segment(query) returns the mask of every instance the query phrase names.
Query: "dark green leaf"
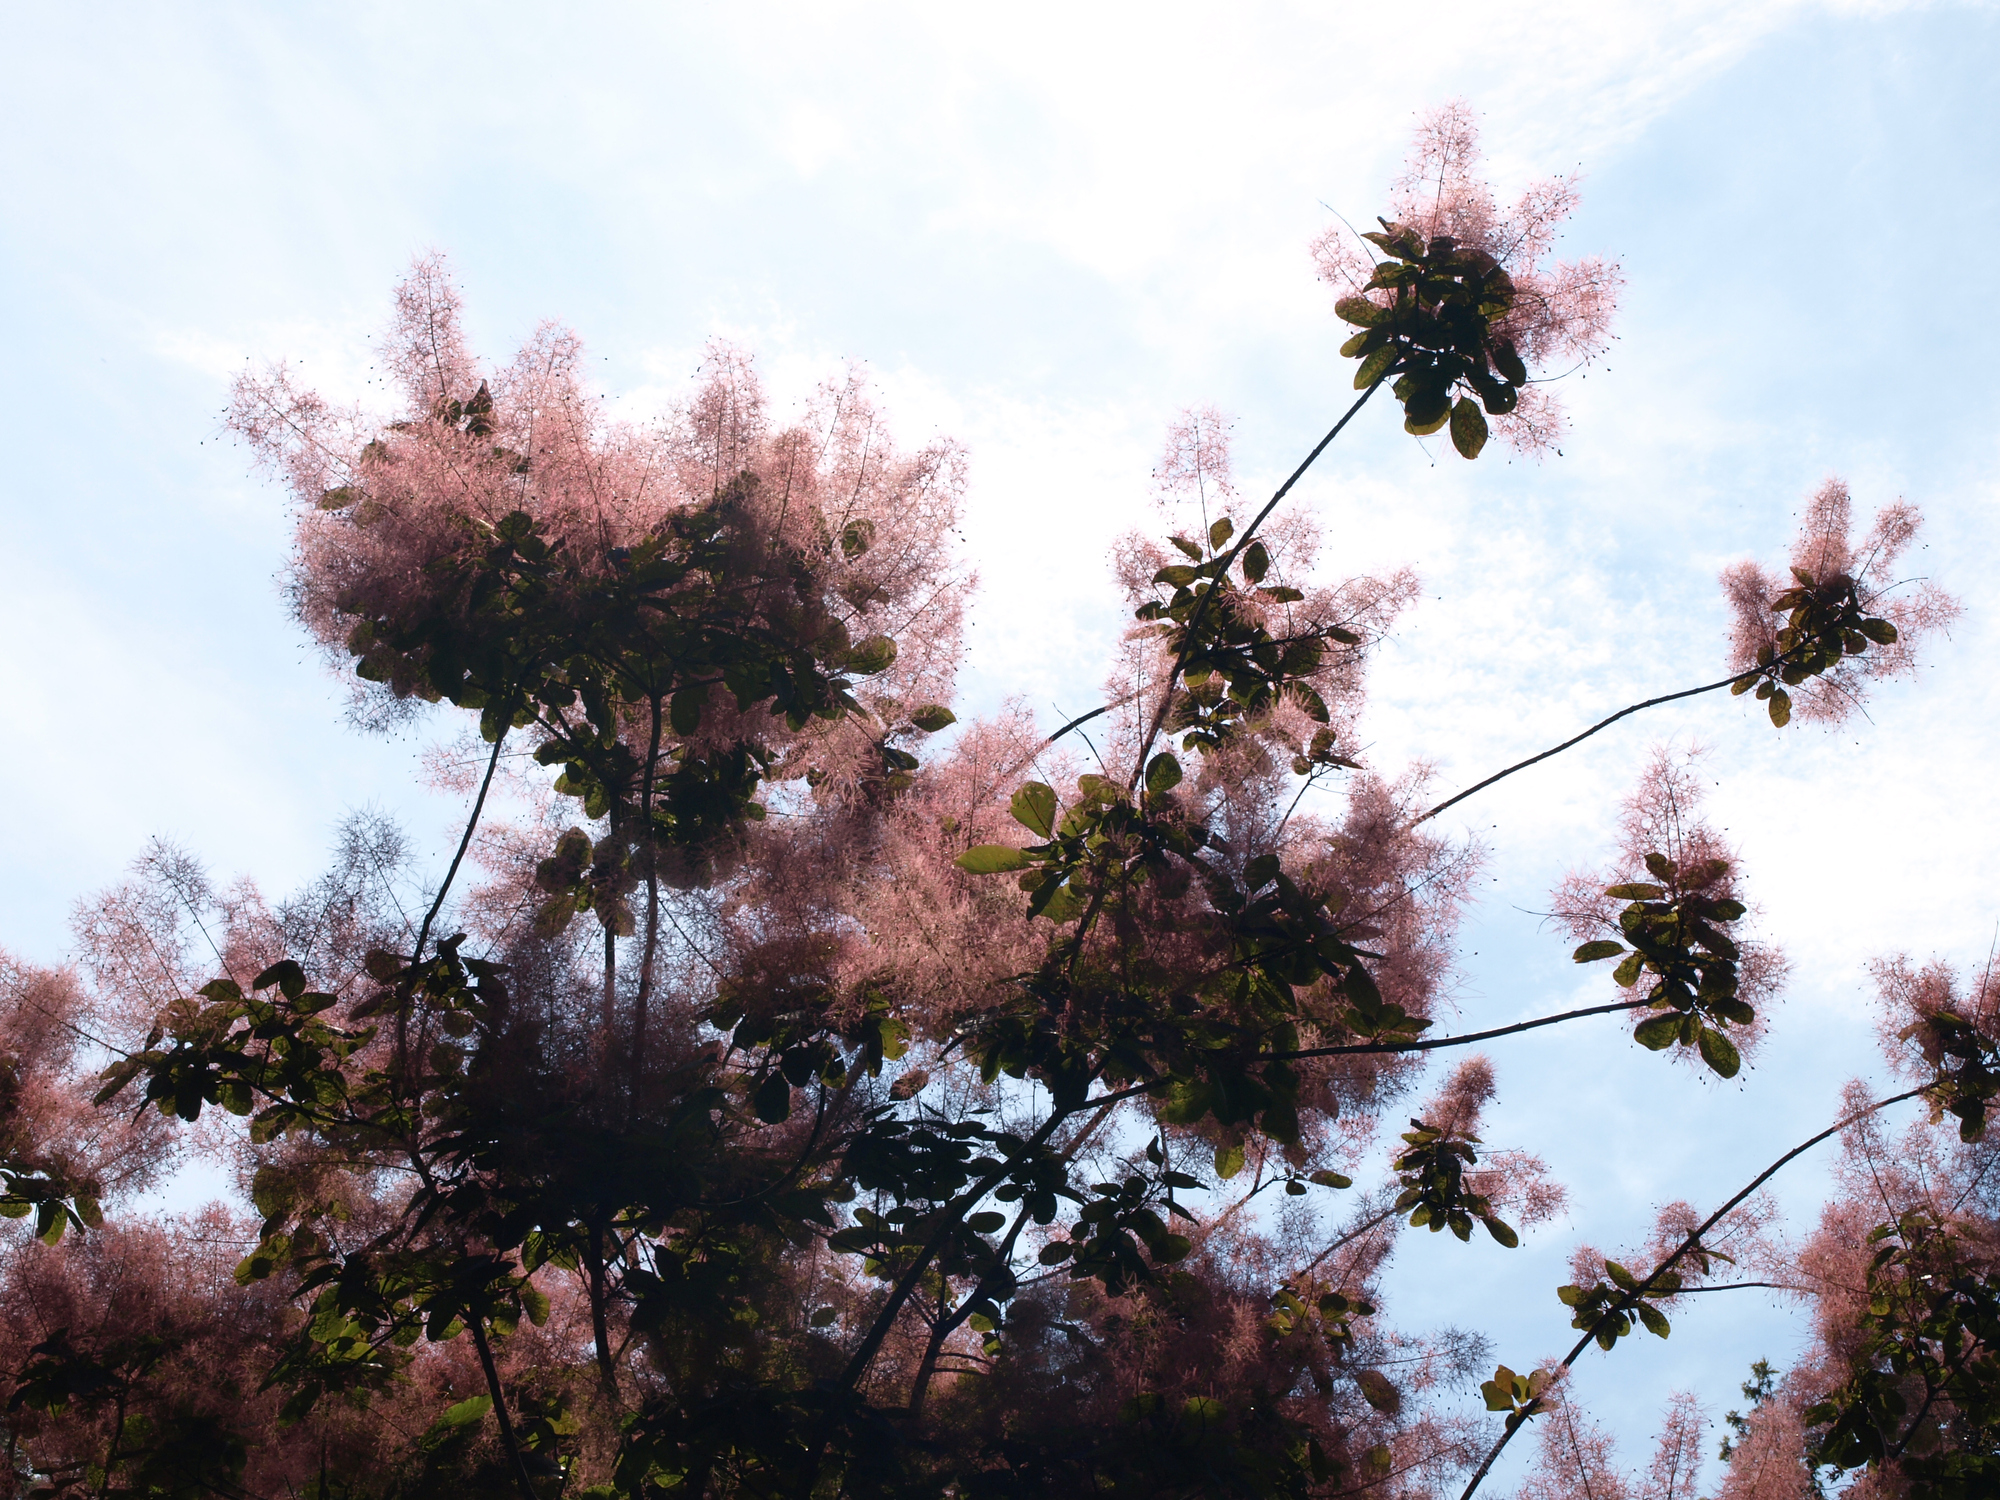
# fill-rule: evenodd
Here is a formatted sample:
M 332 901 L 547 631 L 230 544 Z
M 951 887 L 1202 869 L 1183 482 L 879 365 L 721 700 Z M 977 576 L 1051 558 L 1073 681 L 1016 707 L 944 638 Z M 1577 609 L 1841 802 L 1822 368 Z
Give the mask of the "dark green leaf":
M 895 640 L 885 635 L 878 634 L 866 638 L 844 655 L 843 669 L 858 675 L 874 675 L 887 669 L 896 660 L 897 650 Z
M 669 714 L 670 724 L 675 735 L 683 738 L 693 735 L 698 729 L 709 691 L 707 685 L 685 687 L 672 696 Z
M 754 1102 L 755 1113 L 763 1121 L 774 1124 L 782 1122 L 788 1118 L 791 1110 L 791 1087 L 781 1072 L 774 1071 L 756 1091 Z
M 1418 396 L 1406 404 L 1405 431 L 1413 435 L 1422 436 L 1430 435 L 1440 430 L 1451 417 L 1451 407 L 1443 397 Z
M 1740 1068 L 1740 1054 L 1728 1037 L 1714 1028 L 1703 1026 L 1699 1032 L 1698 1045 L 1702 1057 L 1717 1074 L 1725 1078 L 1734 1077 Z
M 1337 300 L 1335 308 L 1336 315 L 1350 324 L 1365 328 L 1381 323 L 1390 316 L 1389 310 L 1369 298 L 1360 296 L 1349 296 Z
M 1378 1411 L 1388 1415 L 1394 1415 L 1400 1410 L 1401 1396 L 1394 1384 L 1378 1371 L 1364 1369 L 1356 1372 L 1355 1377 L 1356 1383 L 1369 1405 Z
M 1476 459 L 1486 442 L 1488 435 L 1487 424 L 1478 404 L 1466 397 L 1460 397 L 1453 405 L 1450 416 L 1451 439 L 1456 450 L 1467 460 Z
M 1634 1028 L 1634 1040 L 1650 1050 L 1661 1050 L 1673 1044 L 1679 1033 L 1681 1018 L 1677 1013 L 1650 1017 Z
M 1859 627 L 1860 632 L 1869 640 L 1881 645 L 1894 644 L 1899 637 L 1895 625 L 1886 619 L 1869 618 L 1861 621 Z
M 1625 951 L 1624 945 L 1613 940 L 1595 940 L 1581 945 L 1573 951 L 1573 961 L 1580 963 L 1587 963 L 1614 956 Z
M 1147 791 L 1154 795 L 1161 795 L 1178 785 L 1183 778 L 1183 770 L 1177 759 L 1170 753 L 1163 752 L 1154 756 L 1147 766 L 1145 781 Z
M 1268 573 L 1270 560 L 1269 555 L 1262 541 L 1253 541 L 1242 555 L 1241 567 L 1245 578 L 1253 584 L 1260 582 Z
M 1366 389 L 1375 384 L 1386 375 L 1395 361 L 1399 351 L 1395 345 L 1390 344 L 1376 350 L 1362 362 L 1354 378 L 1354 389 Z
M 911 721 L 915 727 L 926 733 L 935 733 L 956 722 L 956 717 L 952 710 L 941 705 L 930 705 L 917 709 L 911 716 Z

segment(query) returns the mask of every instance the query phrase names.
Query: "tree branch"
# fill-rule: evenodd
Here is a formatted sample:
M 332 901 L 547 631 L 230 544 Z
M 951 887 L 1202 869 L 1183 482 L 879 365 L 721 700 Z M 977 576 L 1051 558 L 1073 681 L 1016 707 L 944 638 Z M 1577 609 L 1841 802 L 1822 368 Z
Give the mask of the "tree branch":
M 1922 1095 L 1932 1085 L 1922 1085 L 1873 1103 L 1849 1115 L 1782 1155 L 1685 1238 L 1680 1246 L 1635 1287 L 1608 1306 L 1561 1362 L 1559 1368 L 1570 1368 L 1610 1320 L 1637 1305 L 1663 1275 L 1700 1242 L 1704 1235 L 1781 1169 L 1803 1153 L 1869 1115 L 1894 1104 Z M 1461 1500 L 1469 1500 L 1515 1432 L 1526 1425 L 1525 1418 L 1506 1427 L 1493 1445 L 1461 1495 Z M 1523 1408 L 1527 1415 L 1533 1415 L 1540 1398 Z
M 1393 1054 L 1428 1051 L 1480 1042 L 1541 1028 L 1580 1018 L 1635 1009 L 1650 1004 L 1644 997 L 1584 1008 L 1474 1033 L 1428 1039 L 1415 1039 L 1405 1042 L 1379 1042 L 1320 1047 L 1262 1054 L 1258 1061 L 1285 1061 L 1328 1056 Z
M 1173 685 L 1185 666 L 1210 601 L 1215 595 L 1229 564 L 1249 545 L 1257 530 L 1322 453 L 1395 370 L 1391 368 L 1370 384 L 1290 475 L 1226 552 L 1217 559 L 1222 565 L 1209 590 L 1203 594 L 1183 634 L 1183 644 L 1168 675 L 1162 701 L 1138 750 L 1131 783 L 1136 786 L 1172 701 Z
M 1442 802 L 1420 816 L 1410 826 L 1414 828 L 1493 784 L 1570 748 L 1622 719 L 1645 709 L 1730 686 L 1752 672 L 1738 672 L 1716 682 L 1655 697 L 1623 708 L 1569 739 L 1500 771 Z
M 464 834 L 436 897 L 422 923 L 411 956 L 411 963 L 420 963 L 425 942 L 436 918 L 441 910 L 474 834 L 507 736 L 504 728 L 497 737 L 468 820 Z

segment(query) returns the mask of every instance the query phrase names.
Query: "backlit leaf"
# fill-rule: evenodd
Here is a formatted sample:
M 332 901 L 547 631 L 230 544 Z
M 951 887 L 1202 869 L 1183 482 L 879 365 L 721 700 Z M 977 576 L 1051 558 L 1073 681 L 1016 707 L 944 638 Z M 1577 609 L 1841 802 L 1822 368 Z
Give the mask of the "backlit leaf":
M 1035 862 L 1021 849 L 1006 845 L 988 844 L 975 846 L 958 856 L 955 862 L 959 867 L 973 874 L 986 874 L 1023 869 Z
M 1461 456 L 1469 460 L 1476 459 L 1487 441 L 1488 426 L 1478 404 L 1466 397 L 1460 397 L 1451 408 L 1450 420 L 1451 438 L 1454 446 Z
M 1015 820 L 1042 838 L 1046 839 L 1053 836 L 1057 806 L 1057 799 L 1053 789 L 1039 782 L 1030 782 L 1023 785 L 1011 799 L 1010 811 Z

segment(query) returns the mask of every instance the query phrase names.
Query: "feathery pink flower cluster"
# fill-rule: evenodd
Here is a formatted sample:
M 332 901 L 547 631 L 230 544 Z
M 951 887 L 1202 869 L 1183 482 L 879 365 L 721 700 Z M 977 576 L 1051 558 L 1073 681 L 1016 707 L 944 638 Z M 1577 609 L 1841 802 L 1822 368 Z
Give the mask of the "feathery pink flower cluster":
M 1443 236 L 1490 255 L 1512 276 L 1517 300 L 1494 331 L 1511 339 L 1532 373 L 1557 361 L 1589 362 L 1604 350 L 1623 277 L 1620 265 L 1597 256 L 1546 264 L 1561 225 L 1574 213 L 1580 198 L 1576 177 L 1554 177 L 1531 184 L 1508 212 L 1499 209 L 1490 186 L 1478 175 L 1482 159 L 1471 105 L 1461 99 L 1450 101 L 1421 118 L 1403 174 L 1392 186 L 1392 221 L 1413 227 L 1427 240 Z M 1539 378 L 1523 388 L 1515 410 L 1494 420 L 1497 433 L 1518 451 L 1534 454 L 1555 450 L 1566 424 L 1559 404 Z M 1362 293 L 1375 263 L 1368 244 L 1342 223 L 1326 229 L 1310 246 L 1319 276 L 1341 296 L 1368 295 L 1386 304 L 1386 293 Z
M 1947 628 L 1961 612 L 1959 602 L 1928 578 L 1896 578 L 1897 565 L 1922 526 L 1918 508 L 1900 500 L 1881 508 L 1865 537 L 1852 541 L 1852 499 L 1846 482 L 1831 476 L 1809 497 L 1789 560 L 1789 578 L 1747 559 L 1725 568 L 1720 578 L 1734 617 L 1727 656 L 1732 670 L 1747 671 L 1759 666 L 1761 653 L 1774 650 L 1782 618 L 1771 605 L 1802 577 L 1818 584 L 1842 577 L 1852 578 L 1862 612 L 1889 621 L 1897 629 L 1894 643 L 1870 645 L 1863 654 L 1844 656 L 1834 667 L 1790 689 L 1796 715 L 1807 720 L 1836 724 L 1864 705 L 1868 684 L 1895 676 L 1914 677 L 1918 668 L 1916 647 L 1928 634 Z
M 237 381 L 228 422 L 263 462 L 285 475 L 299 506 L 291 589 L 300 618 L 338 660 L 357 615 L 393 617 L 423 602 L 428 564 L 462 544 L 467 523 L 493 524 L 515 510 L 532 516 L 545 538 L 601 569 L 678 513 L 708 502 L 728 486 L 747 501 L 768 543 L 811 556 L 825 584 L 822 606 L 856 638 L 883 633 L 898 642 L 893 666 L 867 681 L 862 698 L 884 716 L 949 698 L 970 576 L 951 556 L 951 541 L 965 482 L 964 452 L 946 440 L 905 455 L 896 449 L 858 374 L 827 382 L 795 425 L 777 426 L 747 355 L 725 344 L 711 344 L 698 387 L 689 399 L 651 425 L 610 422 L 583 378 L 581 341 L 565 328 L 544 323 L 510 364 L 495 368 L 476 359 L 463 336 L 461 299 L 440 257 L 420 259 L 397 291 L 395 317 L 381 354 L 398 388 L 401 409 L 385 414 L 340 409 L 296 386 L 284 366 Z M 391 684 L 371 694 L 375 713 L 394 712 Z
M 1740 853 L 1699 814 L 1704 791 L 1694 768 L 1706 752 L 1698 745 L 1679 755 L 1664 746 L 1656 748 L 1636 787 L 1622 804 L 1617 855 L 1611 866 L 1603 871 L 1571 870 L 1553 892 L 1551 916 L 1560 930 L 1577 942 L 1622 935 L 1617 919 L 1627 902 L 1606 894 L 1606 886 L 1654 880 L 1645 863 L 1647 853 L 1663 854 L 1685 873 L 1707 867 L 1715 872 L 1697 886 L 1699 894 L 1716 899 L 1741 899 Z M 1777 946 L 1738 937 L 1739 998 L 1757 1010 L 1756 1021 L 1731 1033 L 1739 1051 L 1747 1060 L 1762 1041 L 1767 1027 L 1766 1006 L 1782 988 L 1790 965 Z M 1676 1058 L 1693 1059 L 1688 1049 L 1676 1049 Z

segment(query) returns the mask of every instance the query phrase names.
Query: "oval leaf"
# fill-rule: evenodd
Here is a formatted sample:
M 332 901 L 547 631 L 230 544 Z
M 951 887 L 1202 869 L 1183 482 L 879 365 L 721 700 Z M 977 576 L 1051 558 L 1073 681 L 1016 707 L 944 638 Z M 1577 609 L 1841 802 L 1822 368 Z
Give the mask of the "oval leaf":
M 1354 389 L 1365 389 L 1375 384 L 1386 376 L 1395 361 L 1398 351 L 1394 344 L 1388 344 L 1376 350 L 1363 361 L 1354 378 Z
M 788 1118 L 791 1110 L 791 1086 L 781 1072 L 774 1071 L 755 1092 L 754 1109 L 759 1119 L 772 1124 L 781 1123 Z
M 1335 309 L 1336 315 L 1348 323 L 1365 328 L 1373 326 L 1383 321 L 1389 314 L 1388 309 L 1368 298 L 1360 296 L 1348 296 L 1337 301 Z
M 1681 1018 L 1677 1013 L 1652 1017 L 1640 1023 L 1634 1030 L 1634 1040 L 1650 1050 L 1661 1050 L 1673 1044 L 1678 1035 Z
M 1450 434 L 1454 447 L 1467 460 L 1476 459 L 1486 442 L 1488 435 L 1487 423 L 1477 403 L 1466 397 L 1460 397 L 1453 406 L 1450 417 Z
M 1024 850 L 1007 845 L 987 844 L 974 846 L 958 857 L 955 862 L 961 868 L 973 874 L 987 874 L 1024 869 L 1034 862 Z
M 1740 1068 L 1741 1060 L 1738 1050 L 1728 1037 L 1713 1028 L 1703 1027 L 1699 1032 L 1698 1047 L 1704 1061 L 1722 1078 L 1734 1077 Z
M 1356 1372 L 1355 1380 L 1368 1404 L 1376 1410 L 1387 1415 L 1394 1415 L 1401 1410 L 1401 1394 L 1392 1382 L 1377 1370 L 1364 1369 Z
M 1011 800 L 1010 811 L 1015 820 L 1044 839 L 1052 837 L 1057 807 L 1056 795 L 1050 787 L 1038 782 L 1029 782 L 1022 786 Z
M 1581 945 L 1573 952 L 1573 961 L 1580 963 L 1587 963 L 1614 956 L 1625 951 L 1624 945 L 1612 940 L 1595 940 Z
M 708 685 L 686 687 L 674 694 L 671 701 L 669 715 L 672 730 L 676 735 L 684 738 L 693 734 L 698 730 L 709 691 Z
M 436 1430 L 450 1430 L 469 1425 L 480 1420 L 491 1410 L 493 1403 L 490 1395 L 477 1395 L 448 1408 L 435 1425 Z
M 897 658 L 897 645 L 891 637 L 878 634 L 866 638 L 845 655 L 842 665 L 844 670 L 860 675 L 874 675 L 887 669 Z

